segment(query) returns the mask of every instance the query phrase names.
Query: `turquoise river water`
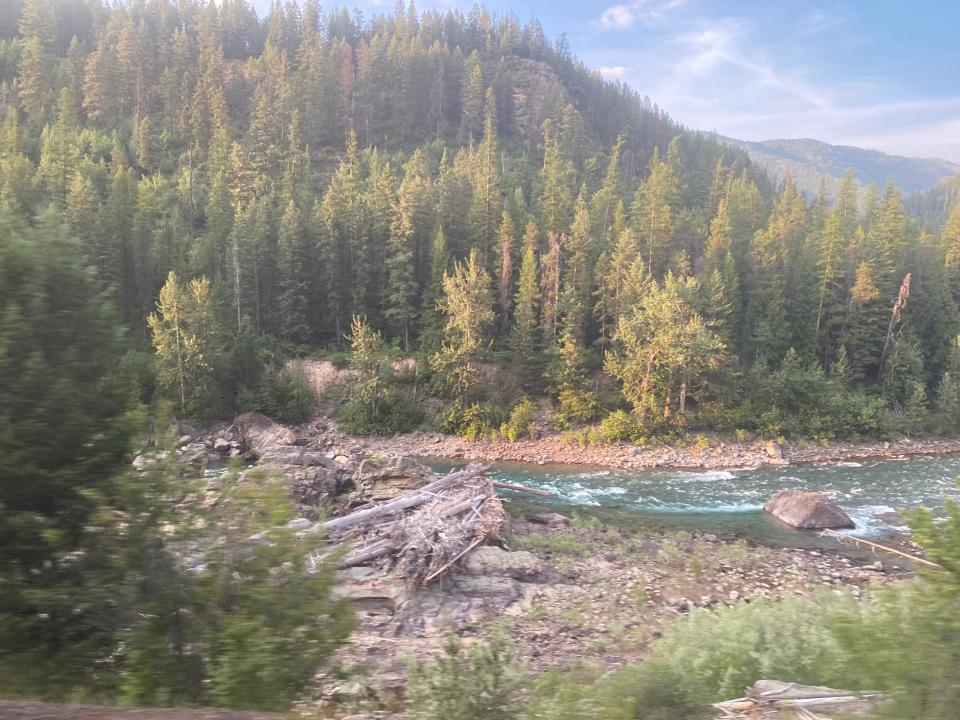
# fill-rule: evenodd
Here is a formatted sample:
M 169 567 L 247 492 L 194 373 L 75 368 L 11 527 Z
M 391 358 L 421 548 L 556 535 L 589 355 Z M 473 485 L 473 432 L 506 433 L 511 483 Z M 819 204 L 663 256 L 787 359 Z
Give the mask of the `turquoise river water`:
M 942 512 L 945 498 L 960 498 L 955 478 L 960 477 L 960 454 L 844 463 L 709 471 L 655 470 L 628 470 L 566 465 L 540 465 L 504 462 L 497 463 L 490 474 L 495 479 L 552 492 L 551 497 L 538 497 L 519 492 L 503 492 L 517 512 L 556 511 L 568 514 L 577 511 L 617 524 L 649 526 L 735 535 L 778 544 L 807 544 L 801 537 L 812 535 L 787 528 L 762 512 L 763 503 L 782 488 L 822 492 L 845 510 L 858 526 L 850 535 L 881 539 L 905 530 L 898 511 L 923 505 Z M 428 462 L 436 471 L 447 471 L 464 463 L 439 459 Z

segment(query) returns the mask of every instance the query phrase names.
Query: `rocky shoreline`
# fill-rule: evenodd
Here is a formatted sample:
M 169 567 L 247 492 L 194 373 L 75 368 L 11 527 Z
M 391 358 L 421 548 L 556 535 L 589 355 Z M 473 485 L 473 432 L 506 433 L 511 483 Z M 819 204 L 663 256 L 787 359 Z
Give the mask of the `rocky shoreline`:
M 652 447 L 642 447 L 623 443 L 613 444 L 581 445 L 568 441 L 559 433 L 536 439 L 523 439 L 515 442 L 483 440 L 470 441 L 462 438 L 434 433 L 413 433 L 386 438 L 356 439 L 352 441 L 370 451 L 419 457 L 456 458 L 488 462 L 503 461 L 548 464 L 601 466 L 622 469 L 642 469 L 665 468 L 714 470 L 856 461 L 960 453 L 960 438 L 915 439 L 905 438 L 887 442 L 863 443 L 838 443 L 829 445 L 789 442 L 782 444 L 772 441 L 755 440 L 742 442 L 712 439 L 707 447 L 660 444 Z M 322 421 L 312 425 L 320 435 L 329 435 L 330 428 Z
M 497 542 L 464 552 L 436 582 L 417 583 L 396 575 L 382 559 L 341 567 L 337 592 L 355 607 L 359 626 L 317 680 L 313 695 L 299 709 L 309 716 L 390 707 L 404 687 L 409 660 L 436 656 L 452 633 L 468 645 L 503 630 L 514 646 L 519 664 L 532 675 L 588 663 L 612 670 L 637 661 L 666 624 L 691 610 L 828 591 L 859 597 L 872 587 L 907 580 L 913 574 L 892 558 L 867 556 L 856 548 L 825 549 L 774 547 L 703 533 L 606 526 L 594 519 L 577 520 L 551 514 L 507 518 Z M 934 440 L 820 448 L 762 443 L 717 443 L 707 448 L 635 448 L 630 445 L 575 447 L 555 436 L 516 443 L 476 441 L 420 433 L 389 438 L 361 439 L 343 435 L 324 417 L 295 429 L 280 425 L 261 415 L 250 414 L 202 433 L 181 425 L 180 458 L 199 465 L 230 457 L 242 457 L 283 478 L 308 527 L 320 514 L 334 518 L 423 486 L 437 477 L 410 456 L 602 465 L 633 468 L 664 467 L 715 468 L 960 452 L 960 441 Z M 209 496 L 220 492 L 216 476 L 206 484 Z

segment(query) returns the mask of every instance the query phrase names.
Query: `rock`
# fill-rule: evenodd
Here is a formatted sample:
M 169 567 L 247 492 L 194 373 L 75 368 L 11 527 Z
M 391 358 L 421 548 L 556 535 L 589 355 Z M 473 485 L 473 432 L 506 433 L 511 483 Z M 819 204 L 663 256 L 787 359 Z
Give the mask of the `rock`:
M 185 434 L 180 436 L 178 440 L 178 445 L 182 447 L 191 443 L 193 438 L 190 434 Z
M 791 526 L 800 529 L 854 528 L 855 524 L 845 512 L 820 493 L 785 490 L 776 494 L 764 507 L 764 511 Z
M 782 449 L 778 443 L 773 441 L 771 441 L 766 444 L 765 450 L 767 455 L 772 459 L 779 460 L 783 460 L 783 453 Z
M 565 527 L 570 526 L 571 522 L 570 518 L 558 513 L 552 512 L 531 516 L 530 520 L 535 523 L 541 524 L 550 527 Z
M 408 591 L 404 583 L 397 581 L 382 581 L 373 580 L 364 582 L 353 582 L 341 583 L 334 589 L 333 595 L 338 599 L 348 600 L 358 612 L 371 613 L 383 613 L 392 614 L 408 599 Z
M 186 422 L 179 422 L 178 431 L 182 436 L 189 436 L 188 442 L 201 436 L 201 431 L 194 426 Z
M 499 598 L 505 603 L 510 603 L 520 595 L 520 584 L 512 578 L 503 576 L 477 575 L 457 575 L 453 577 L 454 587 L 468 597 L 483 598 Z
M 215 438 L 213 445 L 213 449 L 219 452 L 228 452 L 232 446 L 230 441 L 224 438 Z
M 141 472 L 156 463 L 157 459 L 140 454 L 135 457 L 131 463 L 136 471 Z
M 462 572 L 466 575 L 485 575 L 506 577 L 523 580 L 536 577 L 544 572 L 544 566 L 542 561 L 530 552 L 524 551 L 508 552 L 493 546 L 486 546 L 477 548 L 467 555 L 463 563 Z
M 254 454 L 259 457 L 271 447 L 292 445 L 296 439 L 296 435 L 291 429 L 277 423 L 261 413 L 246 413 L 237 417 L 234 422 L 238 429 L 248 449 Z

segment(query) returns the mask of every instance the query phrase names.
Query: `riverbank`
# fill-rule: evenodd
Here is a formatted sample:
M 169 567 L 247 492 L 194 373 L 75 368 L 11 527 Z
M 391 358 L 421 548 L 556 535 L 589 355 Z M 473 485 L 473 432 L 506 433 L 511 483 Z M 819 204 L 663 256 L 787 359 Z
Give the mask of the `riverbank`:
M 368 452 L 419 457 L 450 458 L 483 461 L 511 461 L 541 464 L 585 465 L 624 469 L 645 469 L 666 468 L 715 470 L 856 461 L 960 453 L 960 438 L 903 439 L 869 443 L 836 443 L 821 445 L 808 442 L 787 442 L 783 444 L 771 441 L 756 440 L 740 442 L 711 438 L 708 445 L 675 445 L 659 442 L 652 446 L 642 447 L 624 443 L 583 445 L 572 442 L 560 433 L 547 435 L 538 439 L 523 439 L 513 442 L 502 440 L 469 440 L 456 436 L 419 432 L 385 438 L 351 438 L 338 433 L 329 420 L 319 419 L 301 430 L 302 437 L 328 445 L 348 445 Z

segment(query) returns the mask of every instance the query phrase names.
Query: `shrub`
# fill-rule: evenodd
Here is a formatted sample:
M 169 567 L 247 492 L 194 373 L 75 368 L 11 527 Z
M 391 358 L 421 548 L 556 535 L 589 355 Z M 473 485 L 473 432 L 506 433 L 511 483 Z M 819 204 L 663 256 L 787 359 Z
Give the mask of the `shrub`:
M 505 420 L 503 412 L 492 406 L 476 403 L 463 407 L 458 400 L 447 408 L 439 418 L 439 428 L 443 433 L 458 435 L 472 441 L 481 438 L 495 437 L 498 430 Z
M 631 441 L 640 435 L 640 430 L 639 425 L 635 418 L 624 410 L 618 410 L 611 413 L 601 422 L 600 429 L 601 437 L 608 442 L 626 442 Z
M 538 409 L 536 403 L 528 398 L 523 398 L 512 410 L 508 421 L 500 426 L 500 435 L 511 442 L 515 442 L 522 437 L 530 434 L 530 429 Z
M 607 720 L 706 720 L 714 716 L 695 678 L 685 677 L 663 662 L 647 662 L 601 677 L 599 668 L 586 668 L 563 673 L 547 672 L 537 680 L 526 717 L 554 720 L 593 720 L 598 717 Z
M 421 425 L 426 417 L 421 406 L 406 395 L 399 392 L 389 391 L 382 398 L 379 405 L 377 415 L 374 415 L 373 408 L 369 403 L 356 398 L 341 406 L 336 413 L 337 426 L 341 431 L 352 435 L 363 436 L 378 434 L 387 434 L 411 432 Z
M 670 665 L 677 674 L 698 679 L 712 702 L 739 696 L 759 678 L 785 679 L 802 684 L 844 686 L 848 679 L 844 669 L 848 655 L 829 628 L 829 620 L 837 613 L 855 608 L 857 601 L 851 597 L 821 594 L 814 601 L 804 598 L 786 598 L 779 601 L 761 600 L 714 610 L 696 609 L 686 618 L 667 627 L 662 637 L 655 642 L 652 649 L 653 657 Z
M 596 397 L 591 392 L 569 387 L 564 387 L 559 392 L 557 397 L 560 408 L 559 415 L 568 425 L 574 422 L 587 422 L 593 420 L 597 415 L 599 407 Z
M 412 720 L 511 720 L 519 717 L 518 707 L 513 696 L 519 688 L 519 675 L 515 668 L 509 648 L 501 638 L 495 637 L 488 643 L 478 644 L 465 650 L 457 637 L 451 637 L 446 644 L 443 655 L 433 660 L 413 666 L 409 669 L 407 695 L 407 713 Z
M 297 424 L 308 419 L 316 403 L 316 395 L 304 376 L 301 372 L 283 370 L 273 373 L 267 372 L 254 388 L 244 387 L 239 390 L 237 403 L 241 412 L 261 412 L 282 423 Z

